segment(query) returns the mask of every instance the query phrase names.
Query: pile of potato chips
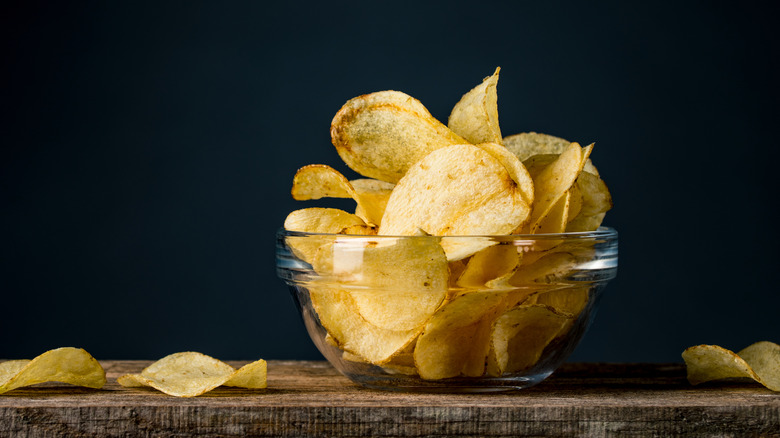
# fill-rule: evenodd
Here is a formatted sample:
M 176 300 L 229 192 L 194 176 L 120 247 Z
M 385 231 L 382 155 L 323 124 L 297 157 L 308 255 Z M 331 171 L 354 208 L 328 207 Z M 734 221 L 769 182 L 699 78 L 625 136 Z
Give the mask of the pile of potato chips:
M 566 335 L 589 301 L 589 287 L 560 281 L 579 261 L 592 255 L 589 245 L 544 236 L 551 234 L 597 230 L 612 204 L 610 193 L 589 158 L 594 145 L 583 147 L 556 137 L 532 132 L 503 137 L 499 129 L 497 105 L 498 70 L 464 95 L 451 112 L 447 126 L 435 119 L 419 101 L 398 91 L 383 91 L 352 98 L 336 113 L 331 126 L 332 141 L 344 163 L 366 178 L 351 181 L 331 166 L 314 164 L 299 169 L 293 180 L 293 199 L 352 198 L 357 203 L 354 213 L 331 208 L 307 208 L 291 212 L 283 223 L 286 230 L 302 233 L 287 237 L 287 244 L 296 256 L 310 265 L 318 278 L 306 285 L 312 305 L 322 326 L 328 331 L 327 341 L 342 350 L 345 359 L 382 366 L 388 372 L 415 375 L 432 380 L 454 377 L 499 376 L 528 369 L 537 363 L 546 347 Z M 527 245 L 519 245 L 512 234 L 538 235 Z

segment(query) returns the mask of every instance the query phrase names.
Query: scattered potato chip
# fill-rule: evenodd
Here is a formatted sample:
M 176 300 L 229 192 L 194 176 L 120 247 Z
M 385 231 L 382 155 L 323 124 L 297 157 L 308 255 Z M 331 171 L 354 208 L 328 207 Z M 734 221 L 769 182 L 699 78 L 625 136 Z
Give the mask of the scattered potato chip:
M 494 376 L 521 371 L 529 368 L 537 363 L 547 345 L 561 333 L 567 330 L 573 320 L 573 316 L 559 312 L 549 306 L 537 304 L 533 305 L 523 305 L 510 309 L 499 317 L 495 322 L 491 339 L 491 348 L 488 360 L 488 373 Z
M 763 341 L 754 344 L 736 353 L 716 345 L 701 345 L 690 347 L 681 354 L 687 366 L 687 376 L 690 383 L 694 385 L 710 381 L 731 378 L 748 378 L 752 379 L 773 391 L 780 391 L 780 345 L 771 342 Z
M 502 138 L 498 121 L 497 98 L 496 86 L 498 81 L 500 68 L 497 68 L 492 76 L 484 78 L 483 82 L 465 94 L 452 110 L 448 120 L 448 127 L 454 132 L 474 144 L 489 142 L 502 143 Z
M 182 352 L 172 354 L 161 359 L 148 366 L 139 374 L 126 374 L 117 379 L 119 384 L 126 387 L 134 387 L 149 386 L 171 396 L 184 397 L 192 397 L 200 395 L 212 390 L 219 386 L 230 386 L 254 389 L 267 388 L 267 365 L 263 359 L 247 364 L 237 370 L 228 364 L 206 355 L 195 352 Z
M 429 153 L 439 148 L 468 142 L 433 117 L 419 101 L 403 93 L 395 91 L 384 91 L 356 97 L 347 102 L 334 117 L 331 126 L 332 143 L 345 163 L 359 174 L 372 178 L 393 183 L 399 181 L 410 167 Z
M 524 222 L 529 214 L 530 208 L 523 198 L 523 194 L 504 166 L 489 153 L 475 146 L 466 144 L 446 147 L 436 150 L 410 168 L 402 180 L 398 182 L 388 202 L 378 235 L 409 235 L 420 229 L 431 235 L 443 236 L 450 235 L 480 235 L 507 234 Z M 457 260 L 472 254 L 485 247 L 448 247 L 448 240 L 441 242 L 449 260 Z
M 31 360 L 17 360 L 0 363 L 0 394 L 10 391 L 17 388 L 47 382 L 60 382 L 78 386 L 93 388 L 102 388 L 106 381 L 105 372 L 101 365 L 88 353 L 82 349 L 70 347 L 64 347 L 47 351 Z

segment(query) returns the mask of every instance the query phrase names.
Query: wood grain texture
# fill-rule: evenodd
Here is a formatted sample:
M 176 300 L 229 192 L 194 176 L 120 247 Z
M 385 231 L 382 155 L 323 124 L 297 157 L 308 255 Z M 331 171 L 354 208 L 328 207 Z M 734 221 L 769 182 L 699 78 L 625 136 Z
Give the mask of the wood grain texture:
M 682 364 L 566 364 L 547 380 L 534 388 L 502 393 L 478 394 L 413 394 L 365 389 L 350 382 L 325 362 L 269 361 L 267 390 L 220 388 L 197 398 L 174 398 L 147 388 L 121 388 L 115 378 L 127 372 L 139 372 L 149 361 L 104 361 L 109 383 L 100 391 L 54 384 L 18 389 L 0 396 L 0 436 L 30 437 L 67 436 L 71 437 L 114 436 L 164 437 L 199 435 L 222 436 L 451 436 L 664 436 L 685 434 L 695 436 L 780 436 L 780 395 L 751 383 L 712 384 L 693 387 L 687 383 Z M 230 362 L 237 367 L 246 362 Z

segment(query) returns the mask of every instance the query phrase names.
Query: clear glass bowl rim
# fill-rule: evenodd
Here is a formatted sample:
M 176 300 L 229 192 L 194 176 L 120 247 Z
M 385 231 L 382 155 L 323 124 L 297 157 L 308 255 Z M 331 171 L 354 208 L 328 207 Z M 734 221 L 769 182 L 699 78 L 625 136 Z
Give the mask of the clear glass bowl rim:
M 302 237 L 310 236 L 319 237 L 361 238 L 374 240 L 379 239 L 397 239 L 401 238 L 412 239 L 444 238 L 449 239 L 491 239 L 512 241 L 519 240 L 558 240 L 563 239 L 567 240 L 594 239 L 616 239 L 619 233 L 614 228 L 603 226 L 594 231 L 537 234 L 511 234 L 489 235 L 422 235 L 418 236 L 408 235 L 370 235 L 348 234 L 324 233 L 305 232 L 288 230 L 280 228 L 278 232 L 279 235 Z

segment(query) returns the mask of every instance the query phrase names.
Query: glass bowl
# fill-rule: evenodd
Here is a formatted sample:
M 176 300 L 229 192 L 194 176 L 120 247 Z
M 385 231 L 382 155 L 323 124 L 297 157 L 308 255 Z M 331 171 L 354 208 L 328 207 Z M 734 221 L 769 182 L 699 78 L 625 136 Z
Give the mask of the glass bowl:
M 336 369 L 356 383 L 373 388 L 403 391 L 477 392 L 519 389 L 533 386 L 548 377 L 575 349 L 593 318 L 604 288 L 617 274 L 618 242 L 616 230 L 602 226 L 598 231 L 539 235 L 467 236 L 396 236 L 317 234 L 280 230 L 277 234 L 277 274 L 286 282 L 309 334 L 317 348 Z

